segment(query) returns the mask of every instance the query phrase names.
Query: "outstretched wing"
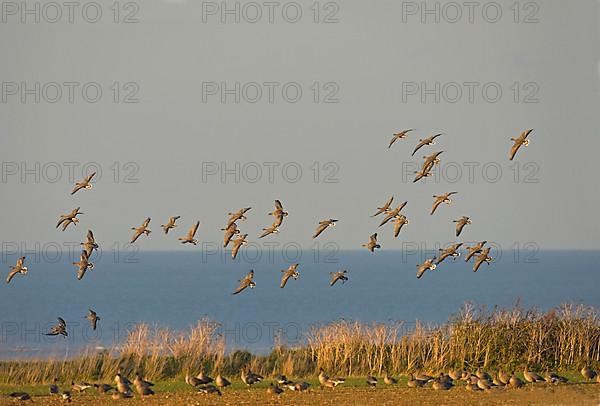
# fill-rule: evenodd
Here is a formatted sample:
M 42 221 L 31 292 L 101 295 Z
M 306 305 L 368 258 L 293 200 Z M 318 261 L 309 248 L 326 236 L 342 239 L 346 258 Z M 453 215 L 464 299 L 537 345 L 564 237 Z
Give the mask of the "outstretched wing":
M 292 275 L 292 272 L 286 270 L 281 280 L 280 287 L 280 288 L 284 288 L 287 282 Z
M 316 230 L 314 236 L 313 234 L 313 238 L 315 238 L 319 236 L 328 226 L 328 223 L 320 223 Z
M 436 210 L 438 207 L 443 201 L 443 199 L 436 198 L 436 200 L 433 205 L 431 210 L 430 215 L 433 215 Z
M 77 192 L 85 187 L 85 186 L 80 183 L 76 183 L 75 187 L 74 188 L 71 193 L 71 195 L 73 195 Z
M 250 285 L 251 281 L 250 279 L 245 278 L 241 280 L 239 285 L 237 289 L 231 294 L 234 295 L 238 294 L 244 290 Z
M 6 279 L 6 280 L 7 285 L 18 272 L 19 274 L 20 268 L 21 267 L 12 267 L 11 270 L 8 275 Z
M 136 229 L 134 233 L 130 242 L 131 243 L 133 244 L 140 236 L 143 232 L 139 229 Z

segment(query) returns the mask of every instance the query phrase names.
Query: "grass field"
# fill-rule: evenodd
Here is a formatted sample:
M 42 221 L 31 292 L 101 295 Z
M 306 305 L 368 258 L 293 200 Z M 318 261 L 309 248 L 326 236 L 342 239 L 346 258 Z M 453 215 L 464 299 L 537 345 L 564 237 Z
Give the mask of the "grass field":
M 133 399 L 113 400 L 110 395 L 101 395 L 91 389 L 81 394 L 73 394 L 73 404 L 100 405 L 108 403 L 114 404 L 185 405 L 228 404 L 283 404 L 306 405 L 322 404 L 327 405 L 347 404 L 364 405 L 404 405 L 436 404 L 455 405 L 476 404 L 487 405 L 493 404 L 504 405 L 600 405 L 600 384 L 583 382 L 576 373 L 566 373 L 572 383 L 558 385 L 540 384 L 530 384 L 520 389 L 497 388 L 487 392 L 468 392 L 462 383 L 447 392 L 435 391 L 430 387 L 414 389 L 406 387 L 406 378 L 400 378 L 398 385 L 386 385 L 382 383 L 375 388 L 368 387 L 363 378 L 348 378 L 345 384 L 335 389 L 321 388 L 316 378 L 306 379 L 312 386 L 308 392 L 300 393 L 287 391 L 280 396 L 268 395 L 266 389 L 269 385 L 269 379 L 248 389 L 238 380 L 233 380 L 233 385 L 223 391 L 223 396 L 200 394 L 181 380 L 158 381 L 154 387 L 156 394 L 142 399 L 136 395 Z M 62 404 L 60 397 L 48 395 L 48 385 L 0 385 L 0 404 L 15 404 L 6 395 L 16 390 L 25 391 L 32 395 L 36 404 Z

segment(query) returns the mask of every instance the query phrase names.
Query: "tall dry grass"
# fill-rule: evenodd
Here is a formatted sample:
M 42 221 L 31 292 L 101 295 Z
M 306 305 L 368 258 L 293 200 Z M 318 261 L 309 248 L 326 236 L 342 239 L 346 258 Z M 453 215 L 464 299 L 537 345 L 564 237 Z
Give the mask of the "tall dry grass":
M 600 318 L 596 309 L 579 305 L 565 305 L 546 313 L 517 306 L 508 310 L 494 309 L 490 311 L 467 304 L 444 325 L 434 326 L 417 323 L 376 324 L 341 320 L 305 331 L 303 344 L 292 349 L 278 339 L 269 355 L 255 356 L 245 351 L 228 352 L 224 338 L 219 333 L 219 325 L 206 319 L 182 332 L 145 324 L 138 324 L 119 347 L 99 354 L 88 352 L 74 359 L 58 360 L 0 362 L 0 382 L 17 384 L 49 382 L 54 376 L 66 382 L 71 379 L 111 380 L 120 367 L 128 374 L 139 371 L 150 379 L 164 379 L 182 377 L 187 372 L 196 374 L 201 368 L 210 373 L 221 372 L 229 376 L 236 376 L 242 364 L 250 364 L 253 370 L 266 375 L 282 373 L 292 376 L 315 375 L 321 367 L 331 373 L 350 375 L 393 373 L 418 370 L 439 371 L 455 367 L 474 368 L 479 367 L 513 369 L 526 363 L 533 367 L 563 370 L 579 370 L 583 365 L 600 366 Z

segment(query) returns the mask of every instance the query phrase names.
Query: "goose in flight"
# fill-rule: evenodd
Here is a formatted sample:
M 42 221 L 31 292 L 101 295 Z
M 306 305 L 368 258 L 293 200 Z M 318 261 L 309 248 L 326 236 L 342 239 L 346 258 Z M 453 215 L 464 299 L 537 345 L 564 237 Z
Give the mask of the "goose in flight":
M 224 231 L 223 246 L 225 248 L 226 248 L 232 239 L 234 235 L 239 234 L 240 232 L 235 222 L 233 222 L 226 228 L 222 228 L 221 231 Z
M 92 255 L 93 251 L 98 249 L 99 247 L 95 240 L 92 230 L 88 230 L 85 242 L 79 244 L 83 247 L 83 249 L 89 258 Z
M 409 224 L 409 220 L 403 215 L 401 214 L 394 218 L 394 237 L 397 238 L 403 226 Z
M 272 225 L 266 228 L 262 228 L 263 232 L 259 237 L 260 238 L 262 238 L 270 234 L 275 234 L 279 233 L 279 229 L 277 225 L 274 222 Z
M 437 163 L 438 165 L 441 161 L 439 157 L 444 151 L 439 151 L 427 156 L 423 156 L 424 162 L 421 168 L 428 171 L 431 170 Z
M 491 248 L 492 247 L 488 247 L 484 249 L 476 256 L 473 268 L 473 272 L 477 272 L 481 264 L 485 263 L 489 265 L 489 264 L 492 260 L 492 259 L 489 255 Z
M 96 312 L 90 309 L 88 309 L 88 314 L 85 318 L 90 321 L 92 327 L 95 332 L 96 329 L 98 320 L 100 320 L 100 317 L 98 317 Z
M 457 250 L 461 247 L 463 243 L 455 243 L 444 249 L 440 249 L 440 255 L 437 257 L 436 264 L 439 264 L 444 260 L 449 257 L 451 257 L 455 258 L 459 256 L 460 256 L 460 254 Z
M 172 229 L 176 227 L 176 221 L 181 217 L 179 216 L 172 216 L 174 217 L 170 217 L 167 223 L 168 224 L 161 225 L 161 229 L 162 227 L 164 232 L 166 235 Z
M 519 137 L 515 138 L 511 138 L 511 139 L 514 143 L 512 147 L 511 148 L 509 158 L 512 162 L 517 152 L 520 148 L 522 145 L 526 147 L 530 144 L 530 140 L 528 138 L 529 134 L 533 131 L 533 129 L 530 129 L 523 131 Z
M 198 241 L 195 237 L 197 231 L 200 224 L 198 220 L 189 230 L 186 236 L 184 237 L 179 237 L 178 240 L 179 240 L 184 244 L 188 243 L 190 244 L 197 245 Z
M 89 258 L 86 251 L 82 251 L 81 255 L 80 256 L 80 260 L 77 262 L 72 262 L 72 264 L 77 266 L 78 270 L 77 275 L 77 279 L 80 280 L 83 278 L 87 270 L 90 269 L 90 270 L 94 268 L 94 264 L 89 261 Z
M 377 233 L 373 233 L 369 238 L 369 242 L 361 245 L 364 247 L 368 249 L 369 251 L 374 252 L 375 249 L 377 249 L 381 248 L 380 244 L 377 243 Z
M 409 132 L 416 130 L 414 129 L 407 129 L 397 133 L 394 133 L 392 138 L 389 143 L 388 148 L 389 150 L 395 142 L 399 139 L 403 139 L 407 137 Z
M 24 267 L 24 262 L 26 258 L 27 257 L 23 256 L 19 258 L 18 258 L 16 262 L 15 266 L 10 266 L 10 270 L 8 276 L 7 274 L 6 282 L 8 285 L 15 275 L 20 274 L 24 275 L 28 273 L 28 269 L 25 265 Z
M 338 281 L 342 281 L 342 285 L 343 284 L 349 279 L 347 276 L 347 270 L 340 270 L 342 271 L 334 272 L 330 272 L 331 278 L 330 282 L 330 286 L 332 286 Z
M 465 258 L 465 262 L 468 262 L 475 254 L 479 254 L 483 248 L 483 246 L 488 242 L 486 241 L 482 241 L 473 246 L 465 246 L 465 248 L 468 252 Z
M 377 216 L 382 213 L 388 213 L 390 210 L 391 204 L 394 198 L 392 197 L 382 206 L 377 208 L 377 212 L 374 214 L 370 216 L 373 217 Z
M 470 225 L 472 222 L 469 217 L 465 216 L 463 216 L 459 219 L 455 220 L 452 221 L 457 224 L 456 225 L 456 237 L 458 237 L 461 233 L 463 229 L 466 225 Z
M 299 277 L 299 273 L 297 271 L 297 267 L 300 265 L 297 263 L 294 264 L 290 265 L 287 270 L 282 270 L 280 271 L 284 274 L 283 275 L 281 279 L 280 288 L 284 288 L 286 286 L 287 282 L 292 277 L 295 281 Z
M 419 142 L 411 155 L 412 156 L 422 147 L 428 145 L 426 146 L 432 145 L 436 143 L 435 139 L 443 134 L 444 133 L 438 133 L 436 134 L 431 136 L 423 139 L 419 139 Z
M 75 183 L 75 186 L 71 193 L 71 195 L 73 195 L 77 192 L 82 189 L 92 189 L 93 185 L 91 184 L 91 180 L 96 174 L 96 172 L 94 172 L 87 176 L 80 182 Z
M 144 220 L 143 224 L 139 227 L 133 227 L 130 229 L 135 231 L 131 239 L 130 243 L 134 243 L 142 234 L 149 235 L 152 231 L 147 228 L 149 225 L 151 220 L 150 216 Z
M 408 201 L 405 201 L 399 206 L 392 210 L 388 210 L 386 216 L 379 225 L 379 227 L 383 226 L 384 225 L 390 220 L 400 215 L 401 210 L 406 206 L 407 202 Z
M 435 262 L 436 258 L 437 257 L 433 257 L 433 258 L 425 260 L 422 264 L 418 265 L 417 266 L 417 279 L 420 279 L 427 270 L 435 270 L 436 266 Z
M 235 295 L 238 294 L 244 290 L 249 287 L 252 289 L 256 286 L 255 282 L 253 280 L 254 276 L 254 272 L 252 269 L 246 276 L 245 278 L 238 280 L 239 284 L 239 285 L 236 290 L 231 294 Z
M 246 239 L 247 235 L 249 234 L 241 234 L 234 240 L 233 241 L 233 245 L 232 249 L 231 254 L 232 259 L 235 259 L 241 247 L 242 246 L 248 243 Z
M 230 217 L 227 224 L 227 228 L 233 223 L 239 220 L 241 220 L 242 221 L 246 219 L 245 213 L 251 209 L 251 207 L 245 207 L 247 208 L 243 208 L 238 211 L 233 213 L 231 212 L 227 213 Z
M 275 209 L 273 212 L 267 213 L 270 215 L 276 218 L 277 219 L 281 219 L 281 223 L 283 221 L 283 217 L 288 216 L 288 212 L 284 212 L 282 204 L 281 201 L 277 199 L 276 201 L 275 199 Z
M 63 226 L 61 231 L 65 231 L 67 227 L 71 224 L 75 224 L 79 222 L 79 219 L 76 217 L 80 214 L 85 214 L 79 211 L 80 207 L 78 207 L 74 209 L 69 213 L 64 215 L 61 215 L 56 227 L 57 228 L 62 224 Z
M 58 323 L 51 327 L 50 331 L 47 333 L 45 333 L 45 335 L 54 336 L 59 335 L 63 335 L 61 336 L 66 337 L 68 336 L 68 332 L 66 330 L 66 323 L 64 319 L 60 317 L 58 317 Z
M 324 231 L 329 227 L 332 227 L 336 225 L 335 223 L 339 220 L 336 219 L 330 219 L 326 220 L 320 221 L 318 226 L 312 238 L 316 238 L 317 237 Z
M 449 197 L 452 196 L 450 195 L 457 194 L 457 192 L 448 192 L 448 193 L 441 195 L 433 195 L 434 199 L 435 199 L 432 208 L 429 215 L 433 215 L 440 204 L 444 203 L 449 205 L 452 201 L 453 200 Z

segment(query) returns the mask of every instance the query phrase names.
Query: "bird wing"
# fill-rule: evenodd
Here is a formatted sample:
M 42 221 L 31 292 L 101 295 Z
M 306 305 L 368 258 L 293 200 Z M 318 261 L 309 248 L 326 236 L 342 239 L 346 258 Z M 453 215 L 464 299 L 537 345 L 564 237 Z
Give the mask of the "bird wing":
M 64 217 L 62 217 L 57 224 L 56 227 L 57 228 L 64 222 L 68 219 L 66 216 Z
M 270 227 L 263 229 L 265 231 L 258 237 L 261 238 L 262 238 L 274 232 L 274 227 L 270 226 L 272 227 Z
M 141 229 L 136 229 L 134 233 L 130 242 L 131 243 L 133 244 L 140 236 L 143 233 Z
M 280 285 L 280 288 L 284 288 L 286 284 L 289 279 L 293 274 L 293 271 L 288 271 L 285 271 L 283 276 L 282 277 Z
M 239 250 L 241 246 L 241 243 L 235 242 L 239 240 L 235 240 L 234 243 L 231 253 L 232 257 L 232 259 L 235 259 Z
M 433 215 L 437 208 L 443 201 L 443 199 L 437 198 L 433 205 L 431 210 L 430 215 Z
M 380 227 L 387 223 L 389 220 L 395 216 L 394 212 L 395 212 L 395 210 L 391 212 L 390 211 L 387 215 L 382 221 L 379 226 Z
M 235 295 L 241 292 L 249 286 L 251 281 L 251 280 L 246 278 L 241 280 L 239 285 L 238 288 L 231 294 Z
M 191 240 L 195 235 L 199 227 L 200 222 L 198 220 L 197 222 L 190 230 L 188 234 Z
M 87 242 L 90 243 L 95 243 L 95 241 L 94 236 L 92 230 L 88 230 L 87 237 Z
M 87 182 L 90 182 L 92 178 L 96 175 L 96 172 L 94 172 L 92 173 L 85 178 L 86 183 Z
M 151 219 L 150 217 L 149 217 L 145 219 L 143 223 L 143 227 L 146 228 L 149 226 Z
M 374 244 L 377 244 L 377 233 L 375 233 L 370 236 L 370 242 Z
M 414 150 L 411 155 L 411 156 L 415 156 L 414 155 L 419 149 L 425 145 L 426 141 L 427 140 L 423 140 L 419 142 Z
M 15 275 L 20 272 L 20 267 L 11 267 L 11 270 L 7 276 L 6 281 L 7 284 L 10 283 L 10 282 Z
M 462 220 L 459 220 L 456 225 L 456 235 L 457 237 L 461 234 L 462 230 L 465 226 L 466 225 L 466 221 Z
M 397 139 L 399 139 L 399 136 L 395 135 L 394 135 L 390 141 L 388 147 L 389 150 L 393 144 L 394 144 Z
M 275 200 L 275 205 L 276 209 L 281 210 L 283 210 L 282 204 L 281 204 L 280 200 L 276 199 L 278 200 Z
M 75 187 L 74 188 L 71 193 L 71 195 L 73 195 L 77 192 L 85 187 L 85 186 L 80 183 L 76 183 Z
M 20 257 L 17 261 L 15 266 L 20 269 L 21 267 L 22 269 L 25 260 L 25 256 L 21 256 L 23 257 Z
M 313 234 L 313 238 L 315 238 L 319 236 L 329 225 L 328 223 L 320 223 L 316 230 L 314 236 Z
M 66 323 L 64 319 L 60 317 L 58 317 L 58 321 L 59 321 L 58 325 L 64 328 L 65 326 L 66 328 Z
M 509 159 L 512 160 L 513 160 L 516 154 L 520 147 L 521 147 L 522 143 L 521 141 L 517 140 L 511 148 L 510 153 Z
M 476 258 L 473 268 L 473 272 L 476 272 L 485 259 L 485 255 L 481 254 Z

